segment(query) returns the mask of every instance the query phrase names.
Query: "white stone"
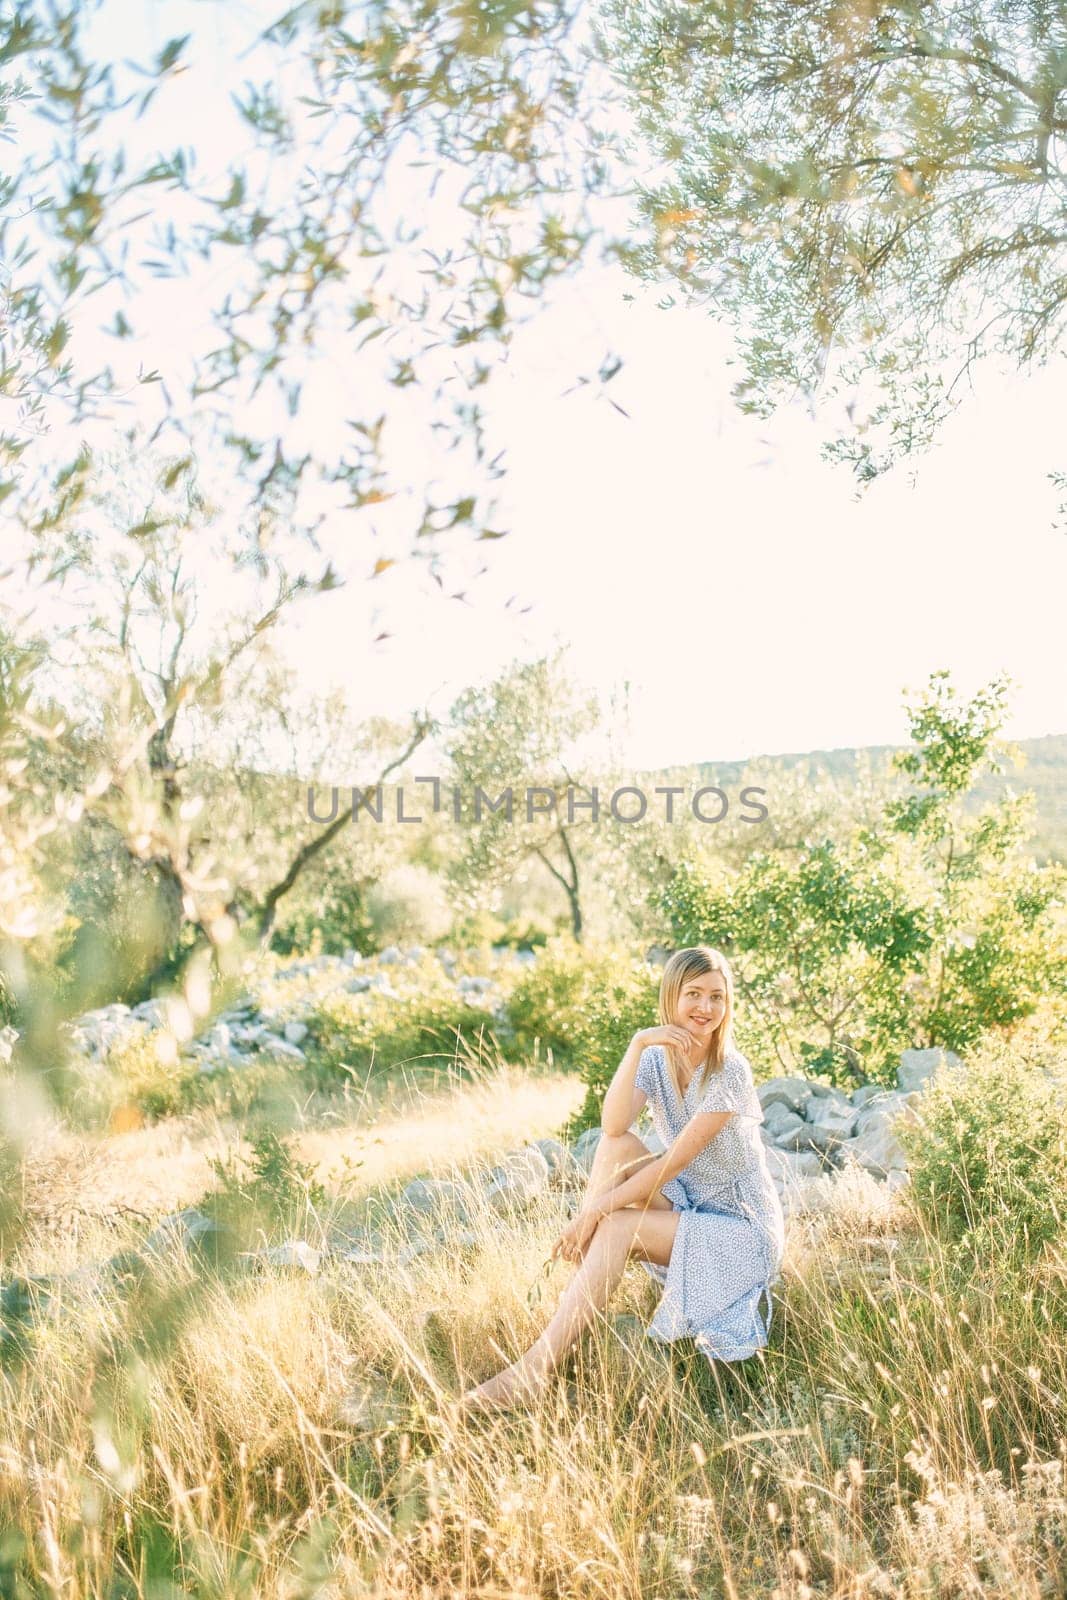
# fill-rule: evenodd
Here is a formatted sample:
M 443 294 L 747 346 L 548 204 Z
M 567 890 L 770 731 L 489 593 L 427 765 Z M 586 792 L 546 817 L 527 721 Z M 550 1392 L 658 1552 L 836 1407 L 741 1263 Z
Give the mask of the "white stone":
M 955 1069 L 962 1065 L 960 1057 L 951 1051 L 939 1048 L 905 1050 L 901 1053 L 897 1076 L 898 1088 L 903 1091 L 920 1090 L 942 1065 Z
M 603 1132 L 600 1127 L 594 1127 L 584 1131 L 579 1137 L 572 1148 L 573 1159 L 581 1170 L 587 1174 L 591 1171 L 596 1150 L 600 1142 Z
M 469 993 L 484 993 L 493 987 L 493 979 L 484 976 L 461 975 L 456 983 L 457 992 L 462 994 Z
M 866 1128 L 842 1149 L 845 1160 L 850 1158 L 867 1171 L 877 1176 L 886 1176 L 892 1169 L 904 1169 L 907 1164 L 907 1158 L 903 1148 L 889 1127 L 881 1123 L 876 1123 Z
M 463 1185 L 452 1180 L 419 1178 L 412 1181 L 403 1190 L 401 1198 L 403 1202 L 417 1212 L 424 1215 L 435 1215 L 441 1211 L 456 1215 L 465 1221 L 469 1219 L 468 1207 L 471 1199 L 470 1191 Z
M 298 1020 L 287 1021 L 284 1027 L 284 1038 L 288 1043 L 299 1046 L 308 1036 L 309 1030 L 306 1024 Z
M 303 1062 L 307 1059 L 304 1052 L 297 1046 L 278 1036 L 270 1035 L 261 1042 L 260 1053 L 271 1057 Z
M 771 1104 L 781 1103 L 789 1110 L 802 1115 L 813 1093 L 810 1079 L 794 1076 L 779 1076 L 757 1085 L 757 1093 L 761 1106 L 765 1113 Z
M 886 1091 L 877 1097 L 873 1097 L 857 1112 L 854 1132 L 857 1136 L 873 1127 L 889 1127 L 896 1118 L 906 1109 L 910 1098 L 898 1091 Z
M 512 1153 L 489 1173 L 484 1196 L 495 1209 L 506 1207 L 510 1203 L 530 1201 L 545 1191 L 550 1171 L 548 1162 L 542 1151 L 531 1145 Z
M 767 1165 L 776 1183 L 795 1182 L 821 1175 L 823 1168 L 819 1155 L 811 1151 L 799 1152 L 789 1152 L 771 1146 L 766 1149 Z
M 803 1126 L 805 1119 L 789 1108 L 784 1101 L 774 1100 L 766 1107 L 763 1125 L 765 1137 L 777 1143 L 785 1137 Z
M 844 1097 L 834 1096 L 816 1099 L 810 1102 L 806 1110 L 806 1117 L 810 1124 L 824 1132 L 834 1135 L 837 1139 L 846 1139 L 852 1135 L 857 1121 L 857 1111 Z
M 255 1258 L 277 1267 L 298 1267 L 312 1277 L 318 1273 L 321 1261 L 321 1253 L 304 1240 L 290 1240 L 278 1245 L 255 1252 Z

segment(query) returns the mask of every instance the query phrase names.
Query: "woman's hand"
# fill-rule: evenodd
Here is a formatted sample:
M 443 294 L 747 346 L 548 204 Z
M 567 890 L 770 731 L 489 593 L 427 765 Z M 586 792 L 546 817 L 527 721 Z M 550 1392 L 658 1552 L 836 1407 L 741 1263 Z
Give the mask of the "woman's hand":
M 552 1259 L 558 1256 L 569 1261 L 580 1261 L 584 1256 L 585 1251 L 602 1219 L 603 1213 L 595 1209 L 580 1211 L 564 1228 L 553 1246 L 550 1254 Z
M 687 1053 L 693 1044 L 698 1042 L 688 1030 L 679 1024 L 668 1024 L 641 1030 L 634 1036 L 639 1039 L 643 1048 L 652 1045 L 671 1045 Z

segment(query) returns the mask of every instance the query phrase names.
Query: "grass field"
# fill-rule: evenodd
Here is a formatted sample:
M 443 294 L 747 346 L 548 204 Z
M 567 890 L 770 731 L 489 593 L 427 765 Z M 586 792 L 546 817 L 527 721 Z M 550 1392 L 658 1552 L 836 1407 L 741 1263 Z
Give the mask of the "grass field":
M 1067 1586 L 1065 1260 L 1052 1248 L 1025 1274 L 999 1252 L 967 1258 L 929 1233 L 904 1199 L 860 1178 L 840 1187 L 833 1210 L 792 1220 L 769 1349 L 734 1369 L 714 1369 L 688 1343 L 659 1347 L 641 1336 L 659 1290 L 633 1266 L 606 1318 L 584 1337 L 537 1408 L 448 1427 L 440 1402 L 515 1357 L 540 1332 L 573 1268 L 540 1272 L 564 1214 L 560 1192 L 503 1218 L 486 1207 L 463 1227 L 471 1239 L 407 1260 L 360 1267 L 329 1259 L 315 1277 L 294 1268 L 231 1273 L 167 1255 L 153 1273 L 93 1294 L 75 1275 L 57 1310 L 7 1347 L 0 1411 L 0 1593 L 6 1596 L 554 1596 L 1049 1596 Z M 360 1103 L 316 1104 L 295 1144 L 328 1196 L 301 1219 L 303 1235 L 376 1218 L 388 1242 L 386 1200 L 415 1174 L 463 1175 L 559 1125 L 583 1093 L 575 1077 L 506 1068 L 432 1090 L 394 1081 Z M 211 1161 L 239 1147 L 235 1127 L 205 1116 L 88 1140 L 58 1133 L 39 1144 L 24 1196 L 33 1223 L 4 1273 L 66 1273 L 138 1244 L 159 1215 L 198 1202 L 213 1185 Z

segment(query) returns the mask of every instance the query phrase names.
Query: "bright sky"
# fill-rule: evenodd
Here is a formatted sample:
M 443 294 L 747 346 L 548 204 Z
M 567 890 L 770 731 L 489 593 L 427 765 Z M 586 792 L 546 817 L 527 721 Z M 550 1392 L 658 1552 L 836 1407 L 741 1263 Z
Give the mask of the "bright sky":
M 368 551 L 345 536 L 331 552 L 350 580 L 343 590 L 316 598 L 280 637 L 294 675 L 310 695 L 344 681 L 358 714 L 402 715 L 422 705 L 441 713 L 468 684 L 489 681 L 510 663 L 567 644 L 576 677 L 609 698 L 629 696 L 630 723 L 619 754 L 633 769 L 789 751 L 905 741 L 903 693 L 943 666 L 970 692 L 1004 669 L 1017 681 L 1006 735 L 1020 739 L 1067 729 L 1061 639 L 1067 536 L 1053 527 L 1058 496 L 1045 475 L 1059 465 L 1066 395 L 1062 360 L 1030 377 L 984 370 L 912 482 L 904 469 L 874 484 L 859 501 L 849 471 L 819 462 L 829 422 L 795 407 L 766 422 L 739 415 L 731 400 L 730 335 L 701 310 L 664 309 L 619 269 L 598 269 L 555 291 L 550 309 L 518 334 L 507 363 L 482 393 L 495 448 L 505 448 L 508 473 L 500 487 L 507 538 L 466 548 L 457 539 L 451 589 L 488 559 L 490 571 L 468 585 L 469 604 L 446 599 L 410 562 L 367 584 Z M 193 28 L 201 128 L 233 128 L 224 116 L 228 91 L 255 72 L 234 55 L 280 7 L 202 4 L 171 0 L 143 10 L 112 0 L 109 25 L 123 27 L 123 55 L 157 50 L 172 36 Z M 604 394 L 593 384 L 571 392 L 578 374 L 593 376 L 608 349 L 624 363 Z M 223 169 L 228 152 L 212 139 L 210 170 Z

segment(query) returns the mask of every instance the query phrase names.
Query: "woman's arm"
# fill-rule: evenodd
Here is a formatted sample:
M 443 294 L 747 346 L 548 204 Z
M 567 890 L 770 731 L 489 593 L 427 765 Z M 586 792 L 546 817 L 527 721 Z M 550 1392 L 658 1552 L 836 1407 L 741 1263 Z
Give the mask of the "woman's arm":
M 697 1112 L 687 1123 L 668 1150 L 652 1159 L 620 1184 L 589 1198 L 582 1210 L 598 1212 L 602 1217 L 627 1206 L 641 1207 L 656 1191 L 690 1164 L 697 1154 L 716 1137 L 733 1113 L 729 1111 Z
M 601 1128 L 610 1136 L 626 1132 L 632 1124 L 645 1099 L 644 1091 L 635 1090 L 635 1077 L 642 1053 L 647 1044 L 646 1034 L 650 1030 L 640 1030 L 634 1034 L 605 1094 L 601 1110 Z M 640 1101 L 635 1100 L 638 1093 L 641 1097 Z

